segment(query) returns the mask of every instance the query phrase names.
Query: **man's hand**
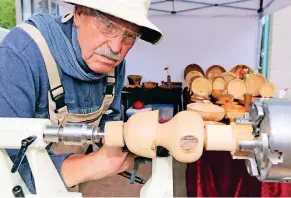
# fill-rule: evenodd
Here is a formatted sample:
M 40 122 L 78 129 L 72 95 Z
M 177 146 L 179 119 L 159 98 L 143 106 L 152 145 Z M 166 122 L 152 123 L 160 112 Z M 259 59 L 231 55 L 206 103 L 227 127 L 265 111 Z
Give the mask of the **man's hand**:
M 62 175 L 65 182 L 68 187 L 73 186 L 80 183 L 92 180 L 96 180 L 104 178 L 110 176 L 115 175 L 126 170 L 133 168 L 134 164 L 134 155 L 130 153 L 126 152 L 122 152 L 122 148 L 118 148 L 108 147 L 105 145 L 98 150 L 88 155 L 75 154 L 70 156 L 63 162 L 62 169 Z
M 95 176 L 94 180 L 118 174 L 119 173 L 133 168 L 134 164 L 134 155 L 130 153 L 126 152 L 122 152 L 122 148 L 110 147 L 105 146 L 107 145 L 103 145 L 97 152 L 93 154 L 92 155 L 96 157 L 96 159 L 97 163 L 102 164 L 102 173 L 98 172 Z

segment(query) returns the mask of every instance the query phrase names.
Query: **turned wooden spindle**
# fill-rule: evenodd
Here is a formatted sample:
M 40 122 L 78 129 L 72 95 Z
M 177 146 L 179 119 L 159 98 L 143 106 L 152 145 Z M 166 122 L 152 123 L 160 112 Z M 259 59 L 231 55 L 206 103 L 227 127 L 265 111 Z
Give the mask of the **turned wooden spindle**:
M 105 125 L 105 144 L 109 146 L 118 147 L 123 147 L 125 144 L 131 152 L 139 156 L 150 158 L 156 158 L 157 146 L 161 146 L 167 149 L 177 161 L 188 163 L 195 162 L 201 157 L 204 146 L 206 150 L 221 151 L 228 151 L 235 156 L 244 156 L 249 154 L 246 152 L 238 152 L 238 142 L 253 140 L 251 125 L 240 125 L 233 123 L 229 125 L 205 125 L 201 116 L 197 113 L 193 111 L 182 111 L 175 115 L 169 122 L 161 124 L 158 122 L 159 114 L 159 110 L 154 111 L 142 112 L 132 115 L 126 123 L 119 121 L 107 122 Z
M 180 112 L 169 121 L 169 122 L 161 124 L 158 122 L 159 112 L 158 110 L 155 111 L 141 112 L 131 116 L 127 122 L 123 123 L 118 121 L 114 122 L 107 122 L 105 125 L 105 144 L 111 146 L 121 146 L 126 145 L 131 152 L 137 155 L 150 158 L 156 158 L 156 152 L 157 146 L 161 146 L 167 149 L 173 156 L 177 160 L 181 162 L 192 162 L 198 160 L 202 154 L 204 143 L 204 123 L 202 118 L 196 112 L 184 111 Z
M 253 128 L 252 130 L 252 125 L 238 124 L 237 124 L 233 122 L 229 125 L 206 125 L 205 128 L 205 150 L 220 151 L 229 151 L 234 156 L 246 156 L 250 154 L 247 152 L 242 152 L 238 150 L 238 142 L 241 141 L 252 141 L 254 138 L 252 134 Z

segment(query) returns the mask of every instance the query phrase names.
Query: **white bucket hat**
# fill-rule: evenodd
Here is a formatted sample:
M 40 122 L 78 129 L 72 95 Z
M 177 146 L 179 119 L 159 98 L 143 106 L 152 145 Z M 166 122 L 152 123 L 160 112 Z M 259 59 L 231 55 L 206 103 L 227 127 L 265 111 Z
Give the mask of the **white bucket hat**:
M 151 0 L 63 0 L 63 2 L 75 5 L 80 5 L 94 9 L 108 14 L 140 26 L 142 35 L 141 38 L 143 40 L 151 43 L 156 44 L 160 42 L 163 36 L 162 32 L 153 24 L 149 21 L 148 16 L 148 11 L 150 6 Z

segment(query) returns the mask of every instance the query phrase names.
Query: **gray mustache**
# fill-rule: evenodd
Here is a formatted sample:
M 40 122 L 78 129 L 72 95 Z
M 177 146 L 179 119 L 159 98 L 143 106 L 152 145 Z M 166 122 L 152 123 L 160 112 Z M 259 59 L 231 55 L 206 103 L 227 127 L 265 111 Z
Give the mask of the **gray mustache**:
M 96 54 L 107 57 L 108 59 L 112 59 L 116 61 L 119 61 L 120 59 L 120 55 L 119 53 L 117 54 L 111 51 L 111 49 L 107 47 L 101 47 L 103 48 L 98 48 L 95 52 Z

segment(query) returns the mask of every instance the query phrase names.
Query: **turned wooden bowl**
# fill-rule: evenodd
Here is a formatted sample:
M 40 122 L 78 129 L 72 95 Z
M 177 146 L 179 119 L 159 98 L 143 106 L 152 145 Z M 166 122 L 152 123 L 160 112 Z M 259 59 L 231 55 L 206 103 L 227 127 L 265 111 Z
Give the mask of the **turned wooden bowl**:
M 146 89 L 153 89 L 157 87 L 158 85 L 158 83 L 149 81 L 150 82 L 143 82 L 143 87 Z
M 197 64 L 189 64 L 184 70 L 184 79 L 186 79 L 187 74 L 191 72 L 192 71 L 196 71 L 202 74 L 202 76 L 204 76 L 204 72 L 202 68 Z
M 266 83 L 261 87 L 260 92 L 260 96 L 264 98 L 269 98 L 274 97 L 276 89 L 275 85 L 272 83 L 268 82 Z
M 238 103 L 239 102 L 229 101 L 222 101 L 218 100 L 214 103 L 218 105 L 232 104 L 237 105 Z
M 211 103 L 191 103 L 187 105 L 187 110 L 190 111 L 194 111 L 200 115 L 203 119 L 205 121 L 220 121 L 224 118 L 225 114 L 225 109 L 217 105 L 215 105 Z
M 227 86 L 227 83 L 225 79 L 221 76 L 219 76 L 215 77 L 212 81 L 212 89 L 215 90 L 226 90 Z
M 246 112 L 246 108 L 243 106 L 238 104 L 234 104 L 228 103 L 221 106 L 221 107 L 225 109 L 226 112 Z
M 226 71 L 223 66 L 217 65 L 213 65 L 209 67 L 206 71 L 205 78 L 206 78 L 211 81 L 216 77 L 221 76 L 222 76 L 223 73 L 226 72 Z
M 235 118 L 243 118 L 245 114 L 246 110 L 246 108 L 244 106 L 236 104 L 225 104 L 220 107 L 223 107 L 225 109 L 226 113 L 226 119 L 227 117 L 230 121 L 234 121 Z
M 140 85 L 140 84 L 142 77 L 141 75 L 128 75 L 127 77 L 130 85 Z
M 211 96 L 212 95 L 215 99 L 216 97 L 216 99 L 225 94 L 226 94 L 226 90 L 212 90 Z

